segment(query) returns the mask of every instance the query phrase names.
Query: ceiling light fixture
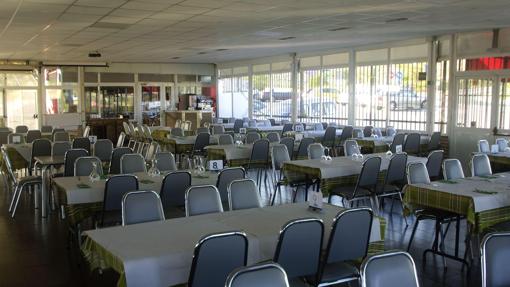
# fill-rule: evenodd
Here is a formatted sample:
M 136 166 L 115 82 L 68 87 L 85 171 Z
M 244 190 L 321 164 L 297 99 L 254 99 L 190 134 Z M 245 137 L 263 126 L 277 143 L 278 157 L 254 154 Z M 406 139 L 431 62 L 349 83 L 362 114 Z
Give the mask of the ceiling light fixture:
M 226 51 L 230 49 L 221 48 L 220 49 L 216 49 L 216 51 Z
M 173 57 L 170 59 L 180 59 L 180 57 Z
M 400 17 L 402 18 L 396 18 L 387 20 L 384 22 L 388 23 L 401 22 L 409 20 L 409 19 L 405 17 Z
M 351 29 L 351 27 L 340 27 L 336 28 L 328 29 L 328 31 L 333 31 L 331 32 L 338 31 L 339 31 Z
M 202 52 L 198 52 L 197 54 L 202 55 L 207 54 L 207 52 L 203 51 Z
M 284 40 L 282 41 L 294 39 L 297 37 L 290 36 L 288 37 L 279 38 L 279 40 Z

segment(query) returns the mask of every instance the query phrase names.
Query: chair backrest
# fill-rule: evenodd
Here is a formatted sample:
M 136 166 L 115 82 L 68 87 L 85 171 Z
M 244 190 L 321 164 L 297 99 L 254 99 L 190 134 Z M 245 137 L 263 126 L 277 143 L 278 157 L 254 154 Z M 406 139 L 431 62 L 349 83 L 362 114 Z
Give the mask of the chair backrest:
M 224 169 L 219 173 L 217 181 L 216 186 L 220 194 L 221 200 L 223 202 L 227 202 L 228 200 L 228 188 L 230 184 L 232 181 L 245 178 L 245 171 L 243 168 L 239 167 L 235 167 L 231 168 L 228 168 Z
M 196 133 L 197 135 L 201 133 L 210 133 L 210 132 L 209 128 L 205 127 L 198 127 L 196 131 Z
M 192 124 L 191 121 L 187 120 L 183 122 L 182 127 L 184 131 L 190 131 L 191 129 Z
M 228 189 L 228 198 L 229 206 L 230 210 L 234 210 L 256 208 L 261 208 L 262 206 L 261 199 L 259 194 L 259 190 L 254 180 L 250 179 L 237 179 L 230 182 Z
M 268 133 L 266 137 L 269 141 L 271 143 L 275 142 L 279 142 L 280 141 L 280 137 L 279 133 L 275 132 L 271 132 L 269 133 Z
M 188 287 L 197 287 L 224 286 L 229 274 L 235 269 L 246 265 L 247 260 L 248 242 L 246 235 L 242 232 L 226 232 L 207 235 L 200 240 L 196 246 L 194 251 L 192 264 L 188 282 Z
M 358 128 L 354 128 L 352 132 L 352 138 L 363 138 L 364 134 L 362 129 Z
M 290 160 L 291 159 L 293 158 L 294 146 L 294 138 L 290 137 L 285 137 L 280 140 L 280 144 L 286 145 L 289 156 Z
M 121 157 L 126 154 L 129 154 L 133 152 L 130 147 L 121 147 L 119 148 L 115 148 L 112 153 L 111 157 L 110 164 L 109 174 L 120 174 L 121 172 Z
M 289 157 L 288 151 L 286 146 L 282 144 L 277 144 L 272 146 L 271 147 L 271 159 L 273 171 L 281 170 L 283 166 L 283 163 L 291 160 L 290 155 Z
M 81 148 L 87 150 L 88 153 L 90 153 L 90 148 L 91 144 L 89 138 L 81 137 L 83 138 L 75 138 L 72 143 L 72 148 L 74 149 Z
M 430 151 L 437 150 L 440 148 L 441 132 L 433 132 L 430 138 L 430 140 L 428 144 L 428 150 Z
M 496 138 L 496 143 L 498 146 L 499 151 L 502 152 L 506 151 L 506 150 L 508 147 L 508 140 L 504 138 L 498 138 L 497 140 Z
M 341 136 L 340 137 L 340 141 L 342 142 L 348 139 L 353 137 L 353 132 L 354 130 L 352 126 L 346 126 L 344 127 L 343 127 Z
M 255 141 L 260 139 L 261 138 L 259 133 L 255 132 L 247 132 L 245 140 L 246 144 L 251 144 L 255 142 Z
M 86 126 L 83 132 L 83 137 L 89 138 L 88 137 L 90 134 L 90 126 Z
M 31 167 L 33 167 L 33 159 L 38 156 L 50 156 L 52 153 L 52 143 L 47 139 L 37 139 L 33 141 L 32 145 L 32 149 L 31 158 L 32 158 Z
M 490 146 L 488 141 L 484 139 L 478 141 L 478 152 L 487 153 L 491 152 L 490 151 Z
M 356 140 L 349 139 L 351 140 L 346 140 L 344 143 L 344 150 L 345 156 L 351 156 L 354 154 L 358 154 L 360 153 L 360 149 L 358 145 Z
M 69 133 L 67 132 L 55 132 L 53 135 L 53 140 L 54 142 L 61 141 L 68 141 L 70 140 Z
M 248 127 L 251 128 L 256 128 L 257 126 L 257 121 L 255 120 L 249 120 L 248 123 Z
M 313 126 L 313 130 L 317 131 L 321 131 L 324 130 L 324 127 L 322 123 L 315 123 Z
M 434 150 L 430 152 L 428 156 L 426 165 L 428 173 L 431 179 L 436 179 L 440 177 L 441 177 L 441 169 L 442 163 L 444 156 L 444 151 L 442 150 Z
M 443 176 L 445 180 L 453 180 L 457 179 L 464 178 L 464 175 L 461 163 L 458 159 L 445 159 L 443 162 Z
M 176 128 L 172 128 L 170 132 L 172 136 L 184 136 L 184 132 L 182 128 L 178 127 L 174 127 Z
M 13 133 L 10 131 L 0 131 L 0 144 L 7 144 L 8 142 L 9 134 Z
M 34 140 L 39 139 L 42 137 L 41 131 L 37 130 L 29 130 L 27 133 L 26 138 L 26 142 L 28 143 L 32 143 Z
M 48 125 L 45 125 L 41 126 L 41 132 L 44 133 L 52 133 L 53 129 L 53 127 Z
M 308 152 L 307 150 L 308 155 L 308 159 L 321 159 L 321 157 L 325 155 L 325 150 L 323 145 L 319 143 L 313 143 L 308 146 Z
M 271 126 L 276 126 L 276 122 L 275 119 L 272 118 L 267 120 L 270 122 Z
M 177 166 L 176 164 L 174 155 L 170 152 L 157 152 L 154 157 L 156 162 L 156 167 L 162 172 L 176 171 L 177 170 Z
M 409 253 L 401 251 L 390 251 L 373 255 L 365 259 L 362 264 L 360 270 L 361 279 L 363 287 L 419 287 L 419 284 L 416 267 L 413 259 Z
M 364 161 L 360 174 L 357 181 L 357 187 L 370 188 L 375 188 L 377 184 L 377 181 L 380 170 L 382 158 L 378 156 L 374 156 L 369 158 Z
M 108 139 L 98 139 L 94 144 L 94 155 L 98 157 L 101 161 L 106 162 L 110 161 L 113 150 L 113 143 Z
M 266 139 L 260 139 L 256 141 L 253 144 L 252 152 L 250 158 L 250 163 L 256 162 L 259 163 L 267 164 L 269 155 L 269 141 Z
M 223 209 L 220 196 L 218 191 L 216 187 L 212 185 L 206 185 L 202 186 L 190 186 L 186 192 L 185 202 L 186 216 L 190 216 L 211 213 L 223 212 Z
M 9 133 L 8 136 L 8 143 L 12 144 L 15 143 L 25 143 L 25 138 L 24 134 L 18 133 Z
M 234 143 L 234 141 L 232 135 L 228 134 L 220 134 L 218 139 L 219 145 L 233 145 Z
M 373 133 L 374 134 L 378 137 L 380 138 L 384 136 L 383 135 L 380 128 L 374 128 Z
M 125 194 L 129 192 L 138 190 L 138 179 L 133 175 L 116 175 L 112 176 L 106 180 L 104 196 L 103 205 L 103 212 L 101 220 L 101 225 L 103 225 L 105 220 L 105 212 L 118 211 L 122 211 L 122 201 Z M 112 220 L 115 222 L 121 222 L 121 214 L 117 214 L 119 215 Z
M 236 119 L 234 122 L 234 128 L 233 126 L 234 133 L 238 133 L 240 132 L 240 128 L 243 128 L 244 122 L 242 119 Z
M 155 141 L 152 141 L 149 145 L 147 149 L 147 151 L 145 155 L 145 160 L 147 161 L 151 161 L 154 157 L 157 152 L 159 152 L 160 148 L 159 143 Z
M 282 134 L 286 133 L 287 132 L 293 131 L 293 124 L 291 123 L 285 123 L 283 126 L 282 130 Z
M 182 122 L 182 120 L 181 119 L 177 119 L 175 122 L 174 128 L 181 128 Z
M 2 158 L 4 163 L 4 167 L 7 172 L 8 179 L 10 180 L 13 185 L 17 185 L 18 181 L 18 177 L 14 172 L 14 168 L 10 159 L 9 153 L 5 150 L 7 149 L 0 149 L 1 155 L 2 153 Z
M 140 154 L 135 153 L 131 153 L 129 154 L 125 154 L 121 156 L 120 163 L 121 161 L 120 168 L 120 173 L 123 174 L 127 174 L 139 172 L 146 172 L 146 166 L 145 161 L 142 155 Z
M 322 220 L 314 218 L 302 218 L 293 220 L 284 225 L 280 233 L 273 261 L 281 265 L 287 274 L 288 278 L 292 278 L 308 276 L 315 276 L 318 274 L 322 247 L 324 228 Z
M 64 156 L 68 150 L 70 150 L 72 147 L 70 142 L 66 141 L 64 142 L 53 142 L 52 147 L 52 153 L 50 153 L 54 156 Z
M 58 132 L 65 132 L 67 131 L 63 128 L 54 128 L 52 131 L 52 133 L 53 135 Z
M 407 161 L 408 157 L 406 153 L 401 153 L 395 154 L 391 157 L 386 173 L 385 180 L 385 184 L 404 184 L 406 180 L 406 169 Z
M 365 126 L 363 129 L 363 137 L 371 137 L 374 131 L 374 127 L 372 126 Z
M 23 133 L 23 134 L 28 132 L 29 130 L 28 126 L 22 125 L 18 125 L 20 126 L 16 126 L 15 131 L 15 133 Z
M 325 147 L 330 147 L 334 146 L 336 137 L 336 128 L 331 126 L 328 126 L 325 131 L 324 134 L 322 141 L 322 145 L 327 146 Z
M 386 136 L 391 137 L 395 136 L 397 133 L 396 129 L 393 127 L 387 127 L 386 130 Z
M 304 138 L 300 141 L 298 149 L 296 156 L 296 159 L 306 159 L 308 156 L 308 147 L 315 142 L 313 138 Z
M 70 149 L 65 153 L 64 168 L 64 176 L 67 177 L 74 176 L 74 172 L 76 158 L 88 156 L 90 154 L 84 149 Z
M 147 222 L 166 220 L 165 219 L 163 208 L 159 195 L 153 191 L 134 191 L 124 194 L 122 201 L 122 226 Z
M 420 134 L 416 133 L 409 133 L 406 138 L 403 149 L 406 152 L 412 154 L 418 154 L 420 151 L 420 142 L 421 138 Z
M 510 256 L 510 232 L 504 232 L 488 233 L 483 239 L 481 245 L 481 264 L 482 286 L 485 287 L 506 286 L 510 286 L 510 277 L 508 273 L 508 259 Z
M 223 125 L 214 125 L 213 124 L 212 129 L 213 134 L 218 135 L 224 134 L 225 133 L 225 129 Z
M 357 260 L 366 257 L 372 226 L 373 214 L 371 209 L 367 208 L 358 208 L 354 209 L 349 209 L 339 212 L 334 219 L 326 251 L 325 263 L 334 263 L 353 260 Z
M 121 123 L 123 124 L 123 128 L 125 133 L 126 134 L 130 136 L 132 135 L 132 132 L 128 123 L 126 122 Z
M 187 189 L 191 186 L 192 180 L 191 173 L 187 171 L 175 171 L 166 175 L 162 182 L 160 194 L 163 205 L 165 209 L 172 207 L 181 207 L 185 205 L 185 201 L 186 193 Z
M 125 140 L 126 138 L 126 134 L 123 132 L 122 131 L 119 135 L 118 140 L 117 138 L 117 142 L 115 146 L 116 147 L 123 147 L 124 145 Z
M 418 184 L 422 183 L 429 184 L 430 182 L 430 178 L 426 167 L 424 163 L 422 162 L 412 162 L 407 165 L 407 180 L 408 184 Z
M 474 154 L 471 160 L 471 175 L 474 176 L 488 176 L 492 174 L 492 171 L 489 159 L 487 155 L 485 154 Z
M 278 264 L 269 262 L 270 263 L 263 263 L 243 268 L 239 268 L 230 274 L 225 285 L 227 287 L 258 287 L 262 286 L 267 287 L 290 287 L 285 270 L 280 266 Z
M 404 151 L 404 148 L 405 134 L 399 133 L 401 134 L 395 134 L 393 138 L 392 142 L 390 146 L 390 149 L 392 153 L 396 153 L 396 147 L 400 145 L 401 147 L 402 145 L 402 151 Z
M 103 175 L 103 171 L 101 161 L 98 157 L 94 156 L 83 156 L 85 157 L 80 157 L 75 160 L 74 172 L 74 176 L 89 176 L 91 173 L 94 167 L 94 162 L 96 165 L 96 169 L 99 175 Z

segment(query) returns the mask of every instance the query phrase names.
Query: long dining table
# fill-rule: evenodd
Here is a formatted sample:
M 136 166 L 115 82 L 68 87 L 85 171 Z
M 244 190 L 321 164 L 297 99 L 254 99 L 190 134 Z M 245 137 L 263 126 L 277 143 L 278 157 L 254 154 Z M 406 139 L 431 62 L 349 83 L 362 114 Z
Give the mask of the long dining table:
M 302 218 L 317 218 L 322 220 L 324 224 L 324 241 L 323 248 L 326 248 L 334 217 L 346 208 L 325 204 L 322 213 L 310 210 L 307 203 L 296 203 L 267 207 L 224 212 L 172 219 L 161 221 L 93 230 L 84 232 L 85 240 L 81 248 L 92 268 L 112 268 L 121 275 L 117 286 L 171 286 L 187 282 L 196 243 L 204 236 L 213 233 L 232 231 L 242 231 L 247 234 L 248 242 L 248 265 L 273 258 L 281 228 L 291 220 Z M 371 234 L 369 252 L 374 253 L 384 249 L 384 239 L 385 223 L 383 219 L 374 216 Z

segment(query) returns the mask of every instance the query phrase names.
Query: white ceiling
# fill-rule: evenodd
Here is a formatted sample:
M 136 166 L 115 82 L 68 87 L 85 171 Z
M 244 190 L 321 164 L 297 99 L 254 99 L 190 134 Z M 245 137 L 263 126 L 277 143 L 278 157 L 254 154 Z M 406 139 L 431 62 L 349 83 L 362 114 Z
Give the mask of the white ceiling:
M 314 51 L 358 46 L 460 31 L 510 26 L 510 2 L 506 0 L 183 0 L 0 0 L 0 59 L 17 59 L 67 61 L 85 61 L 89 52 L 97 50 L 104 56 L 99 61 L 118 62 L 167 62 L 212 63 L 277 55 L 288 53 Z M 400 18 L 407 18 L 410 20 L 397 22 L 386 21 Z M 348 30 L 328 31 L 348 26 Z M 296 37 L 289 40 L 278 40 L 285 37 Z

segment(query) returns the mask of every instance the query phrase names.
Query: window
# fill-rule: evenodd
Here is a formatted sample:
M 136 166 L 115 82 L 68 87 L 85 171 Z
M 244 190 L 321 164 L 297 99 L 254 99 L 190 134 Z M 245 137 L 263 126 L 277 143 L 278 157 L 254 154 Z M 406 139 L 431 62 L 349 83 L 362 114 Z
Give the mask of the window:
M 248 117 L 249 97 L 249 76 L 237 76 L 232 78 L 232 102 L 233 110 L 232 108 L 233 117 L 237 118 L 241 118 Z
M 499 85 L 500 85 L 499 92 L 500 102 L 499 123 L 498 128 L 501 129 L 510 130 L 510 79 L 506 78 L 501 78 Z
M 434 131 L 438 131 L 444 134 L 447 132 L 448 110 L 448 97 L 449 89 L 448 91 L 449 75 L 449 60 L 444 60 L 436 63 L 436 91 L 435 98 L 436 96 L 434 111 Z
M 457 126 L 461 127 L 482 128 L 490 128 L 492 97 L 492 91 L 493 79 L 484 79 L 478 78 L 476 79 L 460 79 L 458 83 L 457 123 Z
M 253 106 L 253 116 L 257 119 L 263 119 L 274 118 L 278 120 L 286 119 L 290 120 L 292 113 L 292 97 L 293 93 L 292 84 L 292 74 L 290 71 L 290 62 L 282 62 L 280 63 L 276 63 L 253 66 L 252 84 Z
M 84 108 L 87 116 L 91 116 L 92 114 L 95 115 L 91 117 L 94 117 L 99 116 L 99 108 L 98 108 L 100 100 L 99 96 L 98 89 L 97 87 L 85 87 L 84 89 L 85 95 L 85 99 Z
M 362 126 L 371 125 L 377 127 L 386 127 L 387 111 L 387 97 L 386 90 L 387 70 L 387 65 L 382 64 L 380 65 L 365 65 L 356 67 L 356 83 L 355 104 L 356 118 L 355 125 Z
M 232 118 L 232 77 L 226 78 L 220 78 L 218 81 L 218 116 L 222 118 Z
M 76 88 L 60 88 L 62 89 L 46 88 L 46 109 L 45 113 L 48 114 L 73 113 L 78 113 L 78 97 Z
M 134 119 L 134 87 L 100 87 L 101 92 L 103 101 L 102 106 L 102 117 L 116 117 L 122 114 L 125 118 Z
M 220 77 L 218 81 L 218 116 L 224 118 L 232 118 L 230 117 L 241 118 L 248 117 L 249 95 L 249 86 L 248 67 L 240 67 L 232 69 L 223 69 L 219 71 Z

